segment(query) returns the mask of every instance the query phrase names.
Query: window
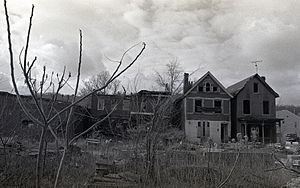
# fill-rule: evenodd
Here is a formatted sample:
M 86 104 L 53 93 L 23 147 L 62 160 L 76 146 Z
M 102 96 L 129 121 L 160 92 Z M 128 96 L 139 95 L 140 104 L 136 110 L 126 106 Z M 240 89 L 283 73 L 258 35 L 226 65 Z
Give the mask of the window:
M 123 100 L 123 110 L 126 111 L 130 110 L 130 100 Z
M 199 86 L 198 89 L 199 92 L 203 92 L 203 86 Z
M 297 123 L 296 121 L 294 126 L 295 126 L 296 129 L 297 127 Z
M 221 113 L 222 111 L 222 101 L 220 100 L 215 100 L 214 103 L 215 113 Z
M 258 83 L 254 83 L 253 86 L 253 91 L 254 93 L 258 93 Z
M 201 99 L 199 100 L 195 100 L 195 112 L 202 112 L 202 100 Z
M 210 83 L 206 83 L 205 86 L 205 90 L 206 92 L 210 92 L 211 87 L 210 89 L 211 86 Z
M 207 122 L 207 126 L 209 129 L 210 125 L 210 122 Z
M 104 110 L 104 101 L 105 103 L 104 99 L 98 99 L 97 110 Z
M 217 92 L 218 90 L 218 88 L 217 87 L 213 87 L 213 92 Z
M 263 101 L 263 114 L 269 114 L 269 101 Z
M 250 100 L 244 100 L 243 103 L 243 114 L 250 114 Z

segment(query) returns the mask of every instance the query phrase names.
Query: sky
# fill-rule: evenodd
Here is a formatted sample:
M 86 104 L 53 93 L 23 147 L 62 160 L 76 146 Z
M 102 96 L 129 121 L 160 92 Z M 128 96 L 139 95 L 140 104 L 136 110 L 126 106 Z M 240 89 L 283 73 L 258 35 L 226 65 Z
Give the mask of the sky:
M 119 78 L 125 88 L 130 87 L 135 77 L 138 77 L 138 89 L 158 89 L 153 81 L 155 71 L 161 72 L 165 70 L 165 65 L 171 61 L 177 60 L 184 71 L 190 73 L 197 69 L 198 71 L 191 76 L 191 80 L 196 80 L 210 70 L 220 82 L 226 87 L 254 74 L 256 70 L 252 61 L 262 60 L 258 67 L 258 73 L 266 78 L 269 85 L 280 95 L 277 104 L 289 104 L 300 105 L 300 50 L 300 1 L 294 0 L 264 0 L 260 1 L 246 0 L 83 0 L 9 0 L 8 5 L 10 16 L 15 56 L 16 60 L 21 49 L 25 45 L 26 33 L 32 4 L 35 5 L 31 38 L 29 52 L 29 57 L 31 61 L 35 55 L 38 59 L 32 73 L 37 77 L 41 76 L 42 68 L 45 64 L 49 73 L 53 71 L 61 73 L 65 65 L 72 74 L 69 84 L 74 87 L 78 58 L 78 51 L 79 29 L 83 31 L 83 58 L 81 82 L 104 70 L 112 72 L 117 65 L 113 60 L 119 60 L 124 52 L 132 46 L 141 42 L 146 42 L 146 49 L 135 65 Z M 0 90 L 10 91 L 11 87 L 8 57 L 6 25 L 3 6 L 1 3 L 0 12 L 0 63 Z M 128 54 L 124 60 L 125 66 L 142 47 L 139 45 Z M 21 89 L 24 81 L 18 68 L 16 74 Z M 71 91 L 71 87 L 62 91 L 67 93 Z

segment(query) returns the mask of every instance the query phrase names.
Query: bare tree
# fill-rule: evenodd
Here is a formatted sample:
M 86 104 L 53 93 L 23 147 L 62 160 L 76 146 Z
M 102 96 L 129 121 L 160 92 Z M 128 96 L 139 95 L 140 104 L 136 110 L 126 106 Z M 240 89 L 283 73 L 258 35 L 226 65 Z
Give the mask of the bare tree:
M 36 167 L 36 187 L 41 187 L 42 161 L 44 145 L 45 145 L 46 131 L 49 130 L 54 138 L 58 141 L 58 137 L 53 130 L 54 125 L 56 125 L 55 121 L 63 114 L 67 112 L 68 116 L 64 132 L 65 132 L 63 145 L 64 149 L 57 173 L 54 187 L 57 187 L 58 182 L 68 146 L 75 142 L 80 137 L 105 120 L 110 114 L 110 113 L 105 117 L 93 125 L 85 131 L 73 137 L 69 136 L 69 129 L 74 110 L 74 106 L 93 94 L 104 90 L 121 75 L 133 65 L 141 55 L 145 48 L 145 43 L 142 43 L 142 47 L 138 54 L 122 69 L 120 68 L 123 63 L 123 59 L 131 49 L 140 45 L 140 43 L 132 47 L 125 51 L 113 73 L 104 85 L 83 96 L 77 100 L 76 96 L 78 91 L 80 76 L 82 52 L 82 33 L 80 29 L 79 48 L 78 68 L 76 80 L 76 85 L 74 93 L 74 97 L 71 104 L 59 110 L 55 110 L 55 103 L 56 105 L 58 95 L 61 90 L 68 82 L 72 73 L 66 74 L 66 66 L 61 75 L 57 74 L 57 83 L 54 83 L 53 79 L 54 73 L 49 76 L 46 72 L 46 66 L 43 67 L 42 75 L 39 82 L 31 77 L 31 70 L 37 60 L 36 56 L 30 64 L 27 59 L 34 8 L 32 4 L 32 8 L 24 51 L 23 60 L 22 57 L 23 48 L 21 51 L 19 57 L 19 62 L 25 81 L 25 83 L 28 88 L 35 107 L 35 113 L 28 109 L 25 104 L 20 95 L 18 87 L 16 83 L 14 67 L 14 57 L 13 46 L 11 37 L 10 22 L 7 6 L 7 1 L 4 0 L 4 6 L 7 26 L 7 30 L 10 70 L 11 68 L 11 78 L 18 102 L 21 108 L 31 121 L 38 125 L 41 129 Z M 43 96 L 51 86 L 54 90 L 56 84 L 56 91 L 51 103 L 46 105 L 43 100 Z
M 179 62 L 178 62 L 177 59 L 170 61 L 166 66 L 167 69 L 163 72 L 161 73 L 157 71 L 155 73 L 155 81 L 158 86 L 165 89 L 172 94 L 176 94 L 178 89 L 177 88 L 179 84 L 182 80 L 181 76 L 183 72 Z
M 85 81 L 83 81 L 84 86 L 81 88 L 80 93 L 82 95 L 89 94 L 87 93 L 94 92 L 92 91 L 102 87 L 107 83 L 111 76 L 109 72 L 107 71 L 102 71 L 98 74 L 93 76 L 87 80 Z M 115 80 L 109 84 L 105 89 L 100 92 L 102 94 L 115 94 L 119 91 L 120 85 L 120 80 Z

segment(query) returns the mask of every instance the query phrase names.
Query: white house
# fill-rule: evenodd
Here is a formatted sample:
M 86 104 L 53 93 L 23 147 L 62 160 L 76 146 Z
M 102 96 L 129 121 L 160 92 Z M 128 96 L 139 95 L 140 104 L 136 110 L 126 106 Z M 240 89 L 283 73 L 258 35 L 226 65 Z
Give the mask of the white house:
M 286 139 L 286 135 L 289 134 L 297 134 L 298 137 L 300 137 L 300 117 L 293 113 L 287 110 L 276 111 L 276 117 L 284 120 L 281 121 L 281 127 L 282 141 L 285 141 Z

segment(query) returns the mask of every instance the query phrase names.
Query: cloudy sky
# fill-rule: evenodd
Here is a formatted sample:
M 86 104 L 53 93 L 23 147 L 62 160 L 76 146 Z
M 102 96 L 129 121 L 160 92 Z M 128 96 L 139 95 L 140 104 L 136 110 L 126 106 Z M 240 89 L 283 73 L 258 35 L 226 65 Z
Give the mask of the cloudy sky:
M 264 60 L 259 66 L 259 74 L 266 76 L 268 82 L 280 95 L 279 104 L 300 104 L 300 50 L 300 1 L 292 0 L 265 0 L 261 1 L 245 0 L 83 0 L 9 0 L 8 4 L 12 23 L 14 49 L 17 55 L 24 44 L 31 7 L 31 4 L 35 4 L 35 11 L 30 50 L 30 57 L 38 56 L 38 61 L 33 73 L 38 77 L 43 65 L 47 65 L 49 71 L 61 72 L 64 65 L 75 75 L 78 52 L 78 30 L 83 29 L 84 51 L 83 59 L 82 80 L 103 70 L 112 71 L 116 65 L 108 59 L 119 59 L 126 49 L 139 42 L 144 41 L 148 46 L 136 65 L 120 78 L 125 86 L 132 81 L 134 76 L 138 73 L 140 82 L 140 89 L 153 89 L 153 70 L 162 71 L 168 62 L 177 59 L 181 64 L 185 72 L 192 72 L 196 69 L 201 68 L 194 74 L 192 79 L 196 79 L 202 76 L 206 71 L 211 71 L 226 87 L 255 73 L 255 68 L 251 61 Z M 6 28 L 3 6 L 1 6 L 0 27 L 0 90 L 10 90 Z M 135 50 L 126 58 L 127 62 L 133 57 Z M 22 83 L 22 77 L 17 73 L 18 81 Z M 72 78 L 70 84 L 74 83 L 75 78 Z

